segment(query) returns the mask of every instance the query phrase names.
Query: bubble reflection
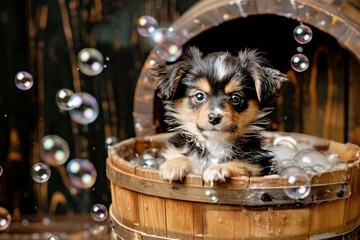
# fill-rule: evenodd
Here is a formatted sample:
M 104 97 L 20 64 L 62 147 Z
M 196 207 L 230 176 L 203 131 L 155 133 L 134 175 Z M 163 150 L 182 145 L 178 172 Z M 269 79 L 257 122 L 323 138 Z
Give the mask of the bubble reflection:
M 31 169 L 31 176 L 34 181 L 38 183 L 43 183 L 48 181 L 51 175 L 51 171 L 49 166 L 47 164 L 40 162 L 35 164 L 34 164 Z
M 57 135 L 46 135 L 41 141 L 41 159 L 46 163 L 52 166 L 58 166 L 64 164 L 68 159 L 70 154 L 69 145 L 64 139 Z
M 79 70 L 86 75 L 90 76 L 94 76 L 99 74 L 103 71 L 104 65 L 104 60 L 103 56 L 97 49 L 93 48 L 84 48 L 78 53 L 78 57 L 77 61 L 78 61 Z
M 97 172 L 94 166 L 89 160 L 77 158 L 72 160 L 67 164 L 66 168 L 70 181 L 74 187 L 81 189 L 87 189 L 93 186 L 96 180 L 97 174 Z
M 0 207 L 0 231 L 7 229 L 10 226 L 12 218 L 10 214 L 6 208 Z
M 98 221 L 103 221 L 107 218 L 108 214 L 107 208 L 102 204 L 96 204 L 92 206 L 91 209 L 90 213 L 93 220 Z
M 33 77 L 29 72 L 23 71 L 21 71 L 17 73 L 15 77 L 15 84 L 18 89 L 23 90 L 28 90 L 32 87 L 34 82 L 33 81 Z

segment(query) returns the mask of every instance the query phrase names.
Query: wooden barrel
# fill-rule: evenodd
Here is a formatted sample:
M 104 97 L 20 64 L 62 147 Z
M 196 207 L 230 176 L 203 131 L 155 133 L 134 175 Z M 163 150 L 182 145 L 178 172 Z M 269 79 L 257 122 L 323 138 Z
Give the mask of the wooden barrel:
M 227 183 L 217 184 L 213 187 L 203 182 L 202 177 L 197 175 L 190 175 L 182 182 L 169 183 L 160 178 L 158 170 L 133 165 L 129 161 L 149 148 L 161 148 L 171 133 L 158 134 L 148 137 L 137 137 L 123 141 L 109 149 L 107 161 L 107 176 L 110 181 L 112 197 L 112 204 L 109 211 L 113 228 L 118 239 L 278 239 L 358 239 L 357 231 L 360 224 L 360 205 L 359 146 L 348 143 L 344 144 L 316 137 L 298 133 L 282 133 L 276 132 L 277 136 L 282 134 L 294 137 L 298 142 L 308 144 L 318 149 L 338 154 L 343 162 L 349 163 L 348 168 L 311 175 L 311 192 L 305 199 L 291 199 L 284 192 L 284 188 L 288 188 L 285 177 L 274 175 L 259 177 L 250 177 L 244 176 L 230 179 Z M 270 141 L 275 137 L 275 132 L 265 132 Z M 207 193 L 214 194 L 209 197 Z

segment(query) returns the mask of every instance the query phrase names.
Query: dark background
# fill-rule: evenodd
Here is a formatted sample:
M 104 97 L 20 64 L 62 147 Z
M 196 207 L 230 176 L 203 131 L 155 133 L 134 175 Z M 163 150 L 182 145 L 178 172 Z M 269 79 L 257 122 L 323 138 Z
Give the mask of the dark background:
M 75 212 L 87 212 L 93 203 L 102 203 L 108 206 L 111 200 L 109 187 L 105 171 L 106 150 L 105 139 L 110 136 L 116 136 L 119 141 L 135 136 L 134 125 L 132 113 L 134 93 L 141 69 L 152 47 L 146 39 L 137 33 L 136 22 L 141 15 L 153 15 L 161 26 L 168 26 L 196 1 L 184 0 L 174 1 L 168 0 L 154 1 L 132 0 L 98 1 L 75 1 L 69 0 L 47 1 L 20 1 L 2 0 L 0 5 L 0 164 L 5 171 L 0 177 L 0 205 L 8 209 L 15 216 L 40 212 L 62 213 Z M 343 142 L 350 140 L 348 125 L 349 74 L 350 70 L 348 62 L 356 62 L 349 52 L 341 47 L 333 37 L 313 27 L 314 37 L 311 42 L 303 46 L 305 55 L 309 57 L 311 65 L 309 69 L 301 74 L 291 70 L 290 60 L 299 45 L 293 38 L 292 32 L 299 23 L 295 20 L 273 15 L 259 15 L 230 21 L 208 30 L 190 40 L 185 46 L 196 45 L 205 53 L 215 51 L 229 51 L 235 53 L 244 48 L 258 48 L 274 67 L 291 76 L 292 82 L 284 91 L 274 115 L 270 130 L 303 132 Z M 29 172 L 31 165 L 39 161 L 39 142 L 46 134 L 57 134 L 66 140 L 70 147 L 70 159 L 78 157 L 88 158 L 96 166 L 98 173 L 97 181 L 91 189 L 83 190 L 73 189 L 66 184 L 61 168 L 52 168 L 52 175 L 49 183 L 37 184 L 31 178 Z M 100 106 L 100 113 L 96 121 L 86 127 L 72 122 L 67 113 L 60 112 L 55 103 L 55 94 L 61 88 L 75 89 L 76 81 L 80 82 L 81 90 L 89 93 L 96 97 Z M 99 76 L 91 77 L 71 71 L 78 66 L 70 58 L 86 47 L 94 47 L 111 60 L 106 63 L 107 67 Z M 330 126 L 331 130 L 330 134 L 324 132 L 324 109 L 328 101 L 325 89 L 328 84 L 328 69 L 332 69 L 333 75 L 337 89 L 333 108 L 339 109 L 335 123 L 336 127 Z M 309 106 L 311 102 L 309 95 L 309 79 L 315 70 L 318 85 L 314 91 L 318 93 L 316 123 L 314 129 L 309 121 Z M 17 89 L 13 81 L 16 73 L 23 70 L 30 72 L 34 78 L 34 85 L 28 92 Z M 66 199 L 65 203 L 56 198 L 59 194 Z M 63 30 L 70 30 L 72 38 Z M 56 208 L 50 207 L 54 200 Z

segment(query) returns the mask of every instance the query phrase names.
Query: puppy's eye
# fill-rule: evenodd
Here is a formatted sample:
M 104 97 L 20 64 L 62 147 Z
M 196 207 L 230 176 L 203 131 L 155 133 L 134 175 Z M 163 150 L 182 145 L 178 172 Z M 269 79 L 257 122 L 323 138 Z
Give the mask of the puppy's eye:
M 197 92 L 199 93 L 196 93 L 195 98 L 197 102 L 203 102 L 205 99 L 205 94 L 201 92 Z
M 242 104 L 244 100 L 243 100 L 239 94 L 235 93 L 230 96 L 230 101 L 233 105 L 237 105 Z

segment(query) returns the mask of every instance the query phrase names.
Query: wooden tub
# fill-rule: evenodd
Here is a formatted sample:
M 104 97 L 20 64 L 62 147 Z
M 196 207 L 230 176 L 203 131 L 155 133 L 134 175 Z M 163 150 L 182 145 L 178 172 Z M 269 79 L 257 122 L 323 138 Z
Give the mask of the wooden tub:
M 123 239 L 278 239 L 358 239 L 357 231 L 360 224 L 360 205 L 359 146 L 351 144 L 344 144 L 308 135 L 295 133 L 275 133 L 294 137 L 298 142 L 302 142 L 331 153 L 337 153 L 343 162 L 349 162 L 349 169 L 316 174 L 311 177 L 311 193 L 304 199 L 296 200 L 288 198 L 283 189 L 287 187 L 284 177 L 276 175 L 261 177 L 245 177 L 232 178 L 228 183 L 218 184 L 213 187 L 203 183 L 201 176 L 189 175 L 184 182 L 169 183 L 159 178 L 158 170 L 133 165 L 128 161 L 149 148 L 161 148 L 170 134 L 159 134 L 149 137 L 137 137 L 123 141 L 109 149 L 107 161 L 107 176 L 110 181 L 112 197 L 112 204 L 109 211 L 113 228 L 117 238 Z M 273 139 L 275 132 L 266 132 L 268 139 Z M 209 191 L 214 194 L 216 201 L 207 195 Z

